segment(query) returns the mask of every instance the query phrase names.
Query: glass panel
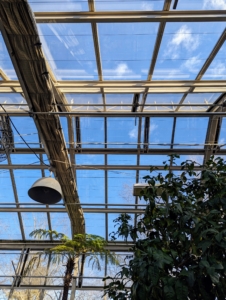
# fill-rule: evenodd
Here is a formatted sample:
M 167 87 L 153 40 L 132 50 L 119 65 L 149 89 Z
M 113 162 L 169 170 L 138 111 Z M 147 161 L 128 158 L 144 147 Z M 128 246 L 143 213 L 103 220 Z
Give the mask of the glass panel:
M 105 80 L 139 80 L 147 78 L 148 72 L 150 66 L 152 54 L 158 28 L 158 23 L 103 23 L 98 24 L 99 34 L 100 48 L 103 70 L 103 76 Z
M 133 96 L 135 95 L 131 94 L 105 94 L 106 100 L 106 104 L 115 104 L 115 106 L 107 106 L 106 109 L 108 111 L 118 111 L 116 110 L 125 111 L 131 111 L 132 107 Z M 120 104 L 129 104 L 129 106 L 120 106 Z
M 84 217 L 85 215 L 86 233 L 91 234 L 98 235 L 104 238 L 105 238 L 105 214 L 103 213 L 86 213 L 85 212 Z
M 100 170 L 77 170 L 76 172 L 77 184 L 78 192 L 81 204 L 82 203 L 104 203 L 105 201 L 105 188 L 104 171 Z
M 179 167 L 181 163 L 187 160 L 191 160 L 197 162 L 199 164 L 203 164 L 204 156 L 205 155 L 180 155 L 180 158 L 177 158 L 175 161 L 175 162 Z
M 13 153 L 10 155 L 12 164 L 20 164 L 25 165 L 36 164 L 40 165 L 40 161 L 36 155 L 32 154 L 17 154 Z M 44 160 L 44 157 L 43 160 L 47 163 L 49 163 Z
M 94 117 L 90 118 L 86 117 L 82 117 L 81 119 L 80 117 L 81 134 L 82 144 L 82 148 L 104 148 L 104 118 L 98 118 Z
M 179 0 L 177 6 L 177 10 L 224 10 L 226 9 L 226 5 L 225 0 L 184 0 Z M 171 9 L 173 9 L 174 0 L 171 5 Z
M 183 103 L 184 104 L 191 104 L 191 106 L 185 106 L 180 108 L 181 111 L 194 110 L 205 110 L 205 111 L 210 107 L 208 106 L 202 106 L 202 104 L 206 104 L 213 103 L 220 97 L 221 93 L 191 93 L 187 95 Z M 192 104 L 201 104 L 200 106 L 192 106 Z
M 60 117 L 60 122 L 62 127 L 65 140 L 65 141 L 67 145 L 68 148 L 69 146 L 69 142 L 68 127 L 67 118 L 65 117 Z
M 74 111 L 94 111 L 101 111 L 103 110 L 103 106 L 98 106 L 101 104 L 103 104 L 102 94 L 83 94 L 67 93 L 65 95 L 68 101 L 68 103 L 72 104 L 71 109 Z M 89 105 L 88 107 L 88 104 L 94 104 L 93 106 Z M 83 106 L 83 104 L 86 104 L 86 106 Z M 75 104 L 75 106 L 72 105 Z M 97 107 L 96 105 L 97 103 Z
M 34 148 L 39 147 L 40 147 L 39 139 L 37 129 L 35 125 L 34 120 L 30 117 L 11 117 L 11 119 L 14 125 L 17 129 L 20 134 L 23 138 L 29 145 L 29 146 Z M 13 131 L 14 137 L 14 143 L 16 148 L 27 148 L 27 146 L 17 132 L 13 126 L 11 126 Z
M 13 281 L 13 276 L 11 275 L 15 275 L 15 270 L 14 272 L 13 263 L 16 269 L 17 268 L 18 260 L 20 252 L 21 251 L 15 250 L 17 251 L 1 250 L 0 253 L 0 278 L 1 284 L 9 284 L 11 285 Z M 6 290 L 1 290 L 0 295 L 0 299 L 8 299 L 9 294 L 7 294 L 7 298 L 3 297 L 2 291 L 6 292 L 4 291 Z
M 69 0 L 65 1 L 57 0 L 47 0 L 49 1 L 43 0 L 38 0 L 40 1 L 32 0 L 28 0 L 29 3 L 31 7 L 34 12 L 47 12 L 51 11 L 62 12 L 71 12 L 87 11 L 89 10 L 87 0 Z
M 114 226 L 117 224 L 113 221 L 120 216 L 120 214 L 114 213 L 108 213 L 108 234 L 109 232 L 108 240 L 111 240 L 111 234 L 112 232 L 116 232 L 118 228 L 118 226 Z M 129 214 L 127 215 L 131 216 L 131 222 L 130 220 L 129 224 L 134 225 L 134 214 Z M 117 237 L 116 241 L 123 241 L 123 238 L 121 237 Z M 131 241 L 131 238 L 128 238 L 128 241 Z
M 189 146 L 193 148 L 204 148 L 205 141 L 208 122 L 209 118 L 192 117 L 188 117 L 180 118 L 178 117 L 176 121 L 175 135 L 174 140 L 174 148 L 188 148 Z
M 47 213 L 37 212 L 22 212 L 21 214 L 23 222 L 25 234 L 26 239 L 36 239 L 38 238 L 30 237 L 29 235 L 33 230 L 42 228 L 43 229 L 49 229 L 47 218 Z
M 17 93 L 0 93 L 0 103 L 3 104 L 26 104 L 26 100 L 23 98 L 21 94 Z M 4 106 L 5 110 L 8 110 L 12 108 L 14 109 L 16 108 L 12 105 L 13 106 Z M 25 109 L 28 107 L 26 106 L 21 106 L 21 107 L 21 108 Z M 16 107 L 19 108 L 20 106 L 18 106 Z
M 162 0 L 157 0 L 159 1 L 153 0 L 144 1 L 136 0 L 109 0 L 105 1 L 95 0 L 95 7 L 97 11 L 131 11 L 135 10 L 144 11 L 158 10 L 162 10 L 163 8 L 164 1 Z
M 222 150 L 222 148 L 225 149 L 226 147 L 226 118 L 223 118 L 221 126 L 219 139 L 218 143 L 221 148 Z
M 108 155 L 108 165 L 136 165 L 137 163 L 137 156 L 135 155 Z
M 69 217 L 67 213 L 50 213 L 50 217 L 51 221 L 52 230 L 56 230 L 58 232 L 63 233 L 69 237 L 70 239 L 72 234 L 71 231 L 71 223 Z
M 154 118 L 150 118 L 149 144 L 149 148 L 166 148 L 164 147 L 170 148 L 173 126 L 173 118 L 167 117 L 169 118 L 159 117 L 152 117 Z
M 163 93 L 165 94 L 148 94 L 146 100 L 146 105 L 151 104 L 156 104 L 156 106 L 149 106 L 151 107 L 146 106 L 144 107 L 144 111 L 148 111 L 163 110 L 161 111 L 167 110 L 167 111 L 171 110 L 175 110 L 176 106 L 175 108 L 172 104 L 178 104 L 183 96 L 183 94 L 167 94 Z M 158 106 L 158 104 L 166 104 L 166 106 Z
M 97 80 L 98 78 L 94 48 L 91 27 L 91 25 L 87 23 L 79 24 L 69 23 L 71 24 L 59 24 L 50 23 L 48 24 L 37 24 L 45 55 L 55 75 L 58 80 Z
M 0 189 L 0 204 L 3 203 L 15 203 L 14 195 L 13 191 L 12 184 L 10 176 L 10 174 L 9 170 L 0 170 L 0 184 L 1 188 Z
M 13 66 L 5 44 L 2 35 L 0 31 L 0 70 L 4 70 L 3 71 L 9 79 L 14 80 L 18 80 Z
M 144 155 L 140 155 L 140 165 L 155 166 L 161 166 L 163 165 L 163 161 L 167 161 L 169 158 L 168 156 L 164 155 L 148 155 L 142 154 Z
M 225 60 L 226 46 L 226 42 L 225 42 L 218 52 L 214 59 L 205 73 L 202 78 L 204 80 L 225 80 L 226 78 L 226 71 Z
M 104 155 L 100 155 L 84 154 L 76 154 L 76 165 L 103 165 L 104 163 Z
M 107 130 L 108 144 L 108 148 L 137 148 L 138 134 L 138 125 L 135 119 L 136 118 L 113 118 L 109 117 L 107 120 Z
M 39 204 L 39 203 L 35 201 L 28 196 L 28 191 L 34 183 L 34 182 L 42 177 L 41 171 L 39 170 L 28 170 L 21 169 L 17 170 L 14 170 L 14 173 L 17 190 L 19 201 L 19 202 L 24 203 L 32 203 L 35 205 Z M 30 204 L 29 207 L 31 207 Z
M 0 212 L 0 225 L 1 223 L 0 230 L 0 239 L 8 239 L 12 240 L 14 239 L 21 240 L 22 237 L 21 234 L 18 217 L 18 214 L 13 212 L 11 213 L 4 212 Z
M 153 76 L 153 80 L 174 80 L 178 79 L 183 80 L 194 79 L 205 62 L 225 27 L 224 22 L 199 22 L 197 23 L 167 23 L 166 26 L 157 61 Z
M 136 182 L 136 171 L 134 170 L 120 170 L 116 171 L 108 171 L 108 203 L 113 204 L 134 204 L 135 202 L 135 198 L 133 195 L 133 186 Z

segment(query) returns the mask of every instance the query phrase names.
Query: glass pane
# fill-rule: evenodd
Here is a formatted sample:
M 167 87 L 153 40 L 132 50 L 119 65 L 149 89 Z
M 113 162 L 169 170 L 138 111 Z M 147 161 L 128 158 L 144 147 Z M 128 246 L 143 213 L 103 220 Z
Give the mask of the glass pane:
M 104 155 L 100 155 L 84 154 L 76 154 L 76 165 L 103 165 L 104 163 Z
M 113 171 L 108 171 L 108 203 L 113 204 L 134 204 L 135 202 L 135 198 L 133 195 L 133 186 L 136 182 L 136 171 L 134 170 L 111 170 Z
M 114 104 L 114 106 L 107 106 L 106 109 L 108 111 L 118 111 L 116 110 L 125 111 L 131 111 L 132 108 L 133 94 L 107 94 L 105 95 L 106 99 L 106 104 Z M 122 106 L 124 105 L 128 104 L 127 105 L 129 106 Z M 121 103 L 121 107 L 120 105 Z
M 99 106 L 100 104 L 102 105 L 103 103 L 102 95 L 100 94 L 83 94 L 67 93 L 65 95 L 68 101 L 68 103 L 72 104 L 71 109 L 74 111 L 86 111 L 86 112 L 91 110 L 92 111 L 101 111 L 103 110 L 103 106 Z M 95 105 L 90 105 L 93 104 Z M 84 105 L 85 103 L 85 107 Z
M 203 164 L 204 156 L 205 155 L 180 155 L 180 158 L 177 158 L 175 161 L 175 162 L 179 167 L 181 163 L 187 160 L 191 160 L 197 162 L 199 164 Z
M 50 213 L 50 217 L 51 221 L 52 230 L 56 230 L 58 232 L 63 233 L 69 237 L 70 239 L 72 234 L 71 231 L 71 222 L 67 213 Z
M 45 55 L 47 58 L 49 64 L 58 80 L 94 80 L 98 78 L 95 55 L 91 27 L 91 25 L 87 23 L 79 24 L 69 23 L 71 24 L 59 24 L 50 23 L 48 24 L 39 24 L 38 26 L 39 32 Z
M 167 110 L 167 111 L 171 110 L 175 110 L 176 107 L 172 105 L 174 104 L 178 104 L 182 98 L 183 96 L 183 94 L 179 94 L 181 93 L 177 94 L 148 94 L 146 100 L 146 105 L 151 104 L 156 104 L 156 106 L 146 106 L 144 107 L 144 111 L 148 111 L 163 110 L 161 111 Z M 158 106 L 158 104 L 167 104 L 164 106 Z
M 0 204 L 3 203 L 15 203 L 14 195 L 13 191 L 12 184 L 10 176 L 10 174 L 9 170 L 0 170 L 0 187 L 1 185 L 0 194 Z
M 191 104 L 191 106 L 185 106 L 180 108 L 181 111 L 193 110 L 195 111 L 199 110 L 203 110 L 205 111 L 210 107 L 208 106 L 202 106 L 202 104 L 209 104 L 213 103 L 220 97 L 221 93 L 191 93 L 187 95 L 183 103 L 184 104 Z M 192 104 L 200 104 L 200 106 L 192 106 Z
M 137 156 L 135 155 L 108 155 L 108 165 L 136 165 L 137 163 Z
M 47 218 L 47 213 L 35 212 L 29 213 L 31 212 L 22 212 L 21 214 L 23 222 L 25 234 L 26 239 L 38 239 L 36 238 L 30 237 L 29 235 L 33 230 L 38 229 L 49 229 Z
M 104 238 L 105 238 L 105 214 L 103 213 L 86 213 L 84 214 L 85 218 L 85 221 L 86 233 L 91 234 L 98 235 Z
M 87 0 L 71 0 L 63 1 L 63 2 L 60 0 L 47 0 L 49 1 L 43 0 L 38 0 L 40 1 L 32 0 L 28 0 L 29 3 L 31 7 L 34 12 L 46 12 L 50 11 L 63 12 L 69 12 L 73 11 L 75 12 L 84 11 L 88 11 L 88 5 Z
M 13 239 L 17 240 L 21 240 L 22 237 L 21 234 L 18 217 L 18 214 L 13 212 L 11 213 L 4 212 L 0 212 L 0 225 L 1 223 L 0 230 L 0 239 L 4 240 L 5 239 L 13 240 Z
M 25 165 L 36 164 L 40 165 L 40 161 L 36 155 L 32 154 L 17 154 L 13 153 L 10 155 L 12 164 L 20 164 Z M 46 161 L 43 157 L 44 162 L 47 163 L 49 162 L 47 161 Z
M 103 23 L 99 24 L 98 23 L 101 58 L 102 60 L 103 76 L 105 80 L 139 80 L 147 78 L 148 72 L 150 66 L 152 54 L 158 28 L 158 23 Z
M 80 117 L 81 134 L 82 148 L 104 148 L 104 118 L 98 118 L 94 117 L 90 118 L 86 117 Z
M 140 165 L 155 166 L 161 166 L 163 165 L 163 161 L 167 161 L 169 158 L 168 156 L 164 155 L 152 155 L 142 154 L 144 155 L 140 155 Z
M 173 118 L 167 117 L 169 118 L 159 117 L 152 117 L 154 118 L 150 118 L 149 144 L 149 148 L 166 148 L 164 147 L 170 148 L 173 126 Z
M 138 134 L 138 125 L 135 119 L 136 118 L 113 118 L 109 117 L 107 120 L 107 130 L 108 144 L 108 148 L 137 148 Z
M 174 140 L 174 148 L 188 148 L 189 146 L 193 148 L 204 148 L 205 141 L 208 122 L 209 118 L 189 117 L 180 118 L 178 117 L 176 121 L 175 135 Z
M 206 72 L 203 76 L 202 79 L 205 80 L 225 80 L 226 78 L 226 71 L 225 60 L 226 46 L 226 42 L 225 42 L 218 52 Z
M 5 44 L 2 35 L 0 31 L 0 67 L 9 79 L 14 80 L 18 80 L 13 66 Z
M 135 10 L 144 11 L 158 10 L 162 10 L 164 2 L 163 0 L 157 0 L 159 1 L 153 0 L 144 1 L 136 0 L 109 0 L 105 1 L 95 0 L 95 7 L 97 11 L 131 11 Z
M 184 0 L 179 0 L 177 6 L 177 10 L 224 10 L 226 9 L 226 5 L 225 0 Z M 171 9 L 173 9 L 174 0 L 171 5 Z
M 13 131 L 14 137 L 14 143 L 16 148 L 27 148 L 27 146 L 24 142 L 20 136 L 21 135 L 26 142 L 31 147 L 35 148 L 40 147 L 38 132 L 33 119 L 30 117 L 11 117 L 11 119 L 15 127 L 17 128 L 18 132 L 17 132 L 13 126 L 11 126 Z
M 105 182 L 104 177 L 105 179 L 104 171 L 100 170 L 77 170 L 76 173 L 77 184 L 78 192 L 81 204 L 82 203 L 104 203 L 105 201 Z M 88 206 L 83 206 L 86 207 Z
M 194 79 L 198 75 L 199 71 L 205 62 L 225 27 L 224 22 L 199 22 L 197 23 L 167 23 L 166 26 L 157 61 L 153 76 L 153 80 L 174 80 L 178 79 L 183 80 Z
M 222 150 L 222 148 L 225 149 L 226 147 L 226 118 L 223 118 L 221 126 L 219 139 L 218 143 L 221 148 Z

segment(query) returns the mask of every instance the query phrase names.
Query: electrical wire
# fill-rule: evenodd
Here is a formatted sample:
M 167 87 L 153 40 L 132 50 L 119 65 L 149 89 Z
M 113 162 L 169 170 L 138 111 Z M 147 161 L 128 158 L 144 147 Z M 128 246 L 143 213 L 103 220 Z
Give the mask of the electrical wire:
M 26 145 L 33 153 L 38 159 L 41 163 L 42 164 L 47 165 L 45 166 L 51 167 L 48 165 L 41 159 L 40 158 L 36 153 L 29 145 L 20 133 L 11 119 L 8 113 L 5 109 L 3 105 L 0 102 L 0 105 L 1 107 L 8 117 L 10 121 L 10 122 L 17 133 Z

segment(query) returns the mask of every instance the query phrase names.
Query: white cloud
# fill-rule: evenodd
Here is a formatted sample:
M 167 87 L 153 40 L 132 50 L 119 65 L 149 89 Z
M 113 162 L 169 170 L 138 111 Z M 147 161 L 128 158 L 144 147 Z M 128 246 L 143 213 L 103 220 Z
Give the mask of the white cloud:
M 153 133 L 158 127 L 158 125 L 154 123 L 153 122 L 150 126 L 150 133 Z
M 204 0 L 203 5 L 203 9 L 219 9 L 226 10 L 226 0 Z
M 192 35 L 192 30 L 186 25 L 182 25 L 179 29 L 174 35 L 173 37 L 168 44 L 167 49 L 164 54 L 164 56 L 169 56 L 173 59 L 175 59 L 179 57 L 179 51 L 178 53 L 179 47 L 182 47 L 188 51 L 192 51 L 196 50 L 199 45 L 199 36 L 197 35 Z
M 226 142 L 225 138 L 221 138 L 219 141 L 220 146 L 221 144 L 225 144 Z
M 153 9 L 153 4 L 145 2 L 142 2 L 141 9 L 145 11 L 152 11 Z
M 200 68 L 200 61 L 199 56 L 194 56 L 192 57 L 185 62 L 182 66 L 183 67 L 184 67 L 191 72 L 196 73 L 198 73 Z
M 115 69 L 107 69 L 103 70 L 104 75 L 105 73 L 104 77 L 109 77 L 114 78 L 114 76 L 116 80 L 124 77 L 130 78 L 129 77 L 134 78 L 138 78 L 142 77 L 139 75 L 135 75 L 131 69 L 130 70 L 126 63 L 119 63 L 116 67 Z
M 220 62 L 216 64 L 215 63 L 214 67 L 210 67 L 210 68 L 207 72 L 206 76 L 209 77 L 213 78 L 217 78 L 221 77 L 221 79 L 225 79 L 226 77 L 226 67 L 224 63 Z M 205 78 L 205 75 L 204 76 Z
M 137 138 L 137 128 L 133 128 L 135 129 L 132 129 L 129 133 L 130 138 L 132 139 Z

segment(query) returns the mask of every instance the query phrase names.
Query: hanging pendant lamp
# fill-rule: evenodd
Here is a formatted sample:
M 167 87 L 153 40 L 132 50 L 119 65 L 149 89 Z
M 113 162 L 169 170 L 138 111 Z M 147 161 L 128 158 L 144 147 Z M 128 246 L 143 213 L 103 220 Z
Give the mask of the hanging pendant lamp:
M 62 193 L 61 188 L 59 183 L 56 179 L 49 177 L 43 177 L 35 182 L 32 186 L 28 191 L 28 193 L 29 197 L 38 202 L 48 205 L 55 204 L 61 200 L 62 198 Z

